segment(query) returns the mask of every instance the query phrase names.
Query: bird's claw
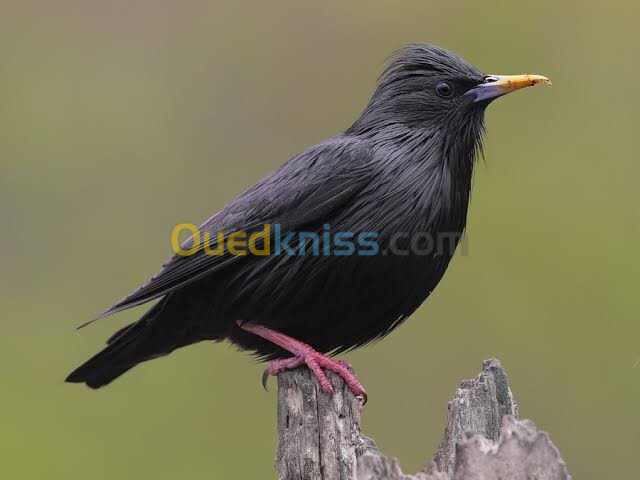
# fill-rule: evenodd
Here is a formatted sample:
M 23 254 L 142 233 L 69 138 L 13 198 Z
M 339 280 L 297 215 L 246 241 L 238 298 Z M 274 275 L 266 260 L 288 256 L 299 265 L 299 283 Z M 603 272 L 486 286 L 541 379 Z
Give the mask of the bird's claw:
M 304 364 L 306 364 L 319 383 L 323 391 L 330 395 L 334 392 L 332 385 L 325 373 L 324 369 L 332 371 L 339 375 L 345 382 L 351 391 L 359 401 L 360 409 L 368 402 L 368 395 L 353 373 L 351 366 L 348 362 L 341 360 L 332 360 L 316 351 L 312 351 L 303 357 L 292 357 L 283 359 L 279 359 L 272 361 L 262 374 L 262 384 L 266 391 L 269 376 L 274 376 L 285 370 L 292 369 Z
M 272 361 L 269 365 L 264 371 L 262 375 L 262 384 L 265 390 L 268 391 L 267 384 L 269 376 L 275 376 L 284 370 L 296 368 L 304 363 L 304 359 L 297 357 L 289 357 L 291 358 L 279 359 Z

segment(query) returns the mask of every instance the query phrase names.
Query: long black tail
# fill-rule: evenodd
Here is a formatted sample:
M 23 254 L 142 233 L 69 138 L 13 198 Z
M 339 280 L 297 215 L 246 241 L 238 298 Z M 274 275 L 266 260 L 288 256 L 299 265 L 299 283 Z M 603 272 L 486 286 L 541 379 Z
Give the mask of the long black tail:
M 149 334 L 152 327 L 151 323 L 143 319 L 120 330 L 109 339 L 107 347 L 94 356 L 75 370 L 67 377 L 66 381 L 74 383 L 85 383 L 92 388 L 99 388 L 109 383 L 136 365 L 157 355 L 153 355 L 149 348 Z
M 72 383 L 85 383 L 90 387 L 95 389 L 106 385 L 141 362 L 171 353 L 175 348 L 189 342 L 180 343 L 185 340 L 175 333 L 167 330 L 166 325 L 162 326 L 161 322 L 172 324 L 170 316 L 162 314 L 170 313 L 165 310 L 166 298 L 155 305 L 136 322 L 121 329 L 111 336 L 107 342 L 107 347 L 91 358 L 75 370 L 65 380 Z

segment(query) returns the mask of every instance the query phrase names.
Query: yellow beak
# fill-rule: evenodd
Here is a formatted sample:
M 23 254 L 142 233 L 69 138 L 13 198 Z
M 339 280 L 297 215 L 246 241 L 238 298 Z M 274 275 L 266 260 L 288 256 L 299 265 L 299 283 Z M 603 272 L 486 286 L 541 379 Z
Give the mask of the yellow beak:
M 522 75 L 490 75 L 479 85 L 465 93 L 475 95 L 474 102 L 492 99 L 525 87 L 533 86 L 539 83 L 544 83 L 551 84 L 551 81 L 546 77 L 539 75 L 524 74 Z

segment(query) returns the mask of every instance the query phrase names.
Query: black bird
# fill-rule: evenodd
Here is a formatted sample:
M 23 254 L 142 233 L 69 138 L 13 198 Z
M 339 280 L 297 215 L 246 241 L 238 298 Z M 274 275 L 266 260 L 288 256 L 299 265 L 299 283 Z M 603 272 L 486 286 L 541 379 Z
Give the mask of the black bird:
M 332 389 L 322 369 L 334 370 L 345 379 L 354 393 L 366 399 L 366 392 L 345 363 L 323 355 L 344 352 L 385 336 L 416 310 L 441 280 L 465 227 L 474 163 L 482 143 L 485 109 L 494 98 L 549 79 L 535 75 L 500 76 L 486 74 L 453 53 L 433 45 L 413 44 L 398 51 L 382 74 L 370 102 L 355 123 L 343 133 L 311 147 L 286 162 L 201 225 L 199 233 L 211 235 L 212 248 L 225 247 L 218 256 L 199 248 L 196 234 L 182 246 L 191 255 L 174 255 L 149 282 L 103 313 L 99 318 L 154 300 L 160 300 L 137 321 L 112 335 L 107 347 L 69 375 L 67 381 L 102 387 L 141 362 L 165 355 L 178 348 L 204 340 L 227 340 L 265 360 L 272 360 L 263 378 L 306 363 L 328 393 Z M 243 255 L 229 243 L 234 233 L 248 236 L 266 231 L 253 246 L 271 253 L 267 255 L 245 250 Z M 277 255 L 273 248 L 278 239 L 298 231 L 316 234 L 286 246 L 288 250 Z M 441 239 L 448 239 L 448 245 L 428 249 Z M 313 246 L 332 254 L 311 254 Z M 364 253 L 352 247 L 368 245 Z M 351 247 L 344 247 L 345 239 L 350 239 Z M 339 240 L 335 232 L 344 232 Z

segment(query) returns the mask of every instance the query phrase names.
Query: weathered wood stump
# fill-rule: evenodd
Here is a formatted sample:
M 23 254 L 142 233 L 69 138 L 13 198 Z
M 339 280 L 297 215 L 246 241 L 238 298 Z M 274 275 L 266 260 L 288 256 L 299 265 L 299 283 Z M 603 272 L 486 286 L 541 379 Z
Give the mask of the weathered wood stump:
M 278 427 L 279 443 L 276 461 L 276 469 L 281 480 L 486 480 L 500 478 L 514 480 L 570 480 L 571 476 L 557 449 L 545 432 L 539 432 L 531 421 L 518 419 L 518 409 L 499 361 L 492 358 L 484 362 L 482 371 L 475 379 L 463 381 L 448 406 L 447 424 L 438 450 L 422 471 L 413 476 L 402 473 L 397 459 L 390 460 L 379 452 L 374 442 L 361 433 L 359 402 L 337 375 L 327 372 L 335 392 L 333 396 L 326 395 L 308 369 L 304 367 L 278 374 Z

